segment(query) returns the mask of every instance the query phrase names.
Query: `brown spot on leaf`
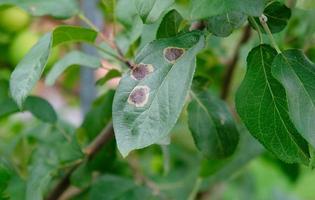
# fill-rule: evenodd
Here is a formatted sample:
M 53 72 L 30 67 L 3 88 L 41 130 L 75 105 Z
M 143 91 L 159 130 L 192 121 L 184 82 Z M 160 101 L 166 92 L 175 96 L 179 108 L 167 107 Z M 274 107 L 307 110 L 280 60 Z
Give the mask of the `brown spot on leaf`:
M 134 88 L 130 94 L 128 99 L 128 103 L 136 106 L 137 107 L 143 107 L 148 101 L 149 96 L 150 88 L 146 86 L 138 86 Z
M 131 72 L 131 77 L 135 79 L 136 80 L 141 80 L 146 77 L 146 76 L 154 71 L 154 67 L 150 64 L 145 64 L 141 63 L 136 65 L 135 65 Z
M 164 49 L 164 56 L 167 61 L 171 63 L 175 63 L 177 59 L 179 59 L 185 52 L 186 51 L 182 48 L 174 47 L 169 47 Z

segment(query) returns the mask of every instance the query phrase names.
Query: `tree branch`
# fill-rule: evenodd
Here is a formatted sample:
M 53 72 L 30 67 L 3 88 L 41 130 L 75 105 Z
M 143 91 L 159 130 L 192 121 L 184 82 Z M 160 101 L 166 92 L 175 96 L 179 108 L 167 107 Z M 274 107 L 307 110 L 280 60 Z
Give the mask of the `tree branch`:
M 226 100 L 229 94 L 232 80 L 233 76 L 233 74 L 237 65 L 239 58 L 240 51 L 242 46 L 250 39 L 251 35 L 251 29 L 249 25 L 247 25 L 244 30 L 243 34 L 238 44 L 237 44 L 235 52 L 232 58 L 228 63 L 226 72 L 224 76 L 224 80 L 222 89 L 221 94 L 221 98 L 224 100 Z
M 100 151 L 102 147 L 112 139 L 114 135 L 113 124 L 109 123 L 105 129 L 98 135 L 84 151 L 85 155 L 85 159 L 89 160 Z M 83 159 L 82 161 L 75 164 L 66 174 L 62 179 L 52 190 L 48 195 L 46 199 L 47 200 L 57 200 L 67 189 L 70 185 L 70 178 L 72 174 L 83 162 Z

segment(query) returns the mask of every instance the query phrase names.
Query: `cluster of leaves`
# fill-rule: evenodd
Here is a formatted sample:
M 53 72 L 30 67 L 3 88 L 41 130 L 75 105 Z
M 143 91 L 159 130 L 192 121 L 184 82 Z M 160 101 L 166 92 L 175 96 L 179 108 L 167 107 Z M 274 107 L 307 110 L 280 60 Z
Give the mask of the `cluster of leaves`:
M 28 199 L 42 199 L 51 187 L 51 182 L 64 175 L 63 167 L 74 166 L 71 178 L 72 184 L 83 190 L 83 196 L 93 199 L 111 199 L 124 198 L 143 199 L 160 198 L 153 195 L 150 184 L 141 187 L 128 178 L 104 174 L 95 181 L 92 172 L 97 171 L 109 173 L 133 173 L 121 164 L 127 164 L 116 158 L 115 145 L 111 142 L 101 149 L 101 153 L 91 159 L 81 150 L 99 135 L 106 125 L 110 125 L 112 118 L 117 147 L 122 156 L 126 157 L 131 151 L 155 144 L 166 145 L 171 142 L 170 133 L 181 116 L 188 115 L 188 125 L 197 148 L 203 157 L 192 159 L 192 163 L 201 161 L 200 167 L 183 186 L 190 188 L 197 177 L 207 178 L 208 185 L 221 180 L 236 171 L 252 158 L 264 151 L 250 136 L 246 129 L 268 150 L 275 156 L 286 163 L 297 163 L 313 166 L 313 155 L 315 144 L 315 125 L 311 122 L 315 116 L 315 90 L 312 84 L 315 79 L 315 65 L 299 50 L 294 49 L 281 51 L 275 42 L 272 34 L 280 32 L 285 29 L 291 16 L 291 10 L 282 1 L 246 0 L 196 0 L 186 1 L 164 0 L 133 0 L 104 0 L 103 5 L 109 22 L 122 24 L 123 30 L 117 34 L 114 48 L 105 41 L 99 45 L 96 41 L 97 36 L 102 35 L 93 25 L 89 28 L 74 26 L 60 26 L 44 35 L 12 72 L 9 83 L 5 82 L 1 83 L 0 98 L 0 118 L 21 111 L 29 111 L 43 122 L 36 128 L 25 132 L 18 140 L 35 140 L 36 147 L 27 170 L 28 177 L 27 181 L 22 180 L 13 167 L 5 161 L 0 163 L 0 197 L 10 196 L 13 200 L 24 196 Z M 30 96 L 32 90 L 41 77 L 53 47 L 73 42 L 83 42 L 99 50 L 99 56 L 91 55 L 75 50 L 68 53 L 54 65 L 46 77 L 46 85 L 53 85 L 60 75 L 70 66 L 81 65 L 94 69 L 101 67 L 101 58 L 127 66 L 120 71 L 112 70 L 96 84 L 102 85 L 112 78 L 123 75 L 116 91 L 109 91 L 97 99 L 91 110 L 86 116 L 81 126 L 76 129 L 63 123 L 49 103 L 40 97 Z M 247 73 L 236 94 L 235 102 L 237 112 L 243 123 L 238 123 L 225 101 L 221 100 L 208 85 L 210 78 L 203 73 L 202 69 L 196 68 L 196 57 L 206 47 L 209 36 L 226 37 L 247 22 L 259 35 L 261 44 L 251 50 L 247 58 Z M 75 0 L 27 0 L 23 1 L 5 0 L 0 5 L 16 5 L 28 11 L 35 16 L 49 15 L 58 18 L 67 18 L 77 15 L 86 21 Z M 166 196 L 172 197 L 182 195 L 189 196 L 185 187 L 180 189 L 177 195 L 165 191 Z M 274 47 L 263 43 L 266 38 L 263 34 L 268 35 Z M 108 162 L 106 167 L 96 164 L 104 161 Z M 189 195 L 194 198 L 196 190 Z M 13 184 L 9 182 L 14 179 L 18 180 Z M 77 138 L 83 140 L 79 145 Z M 162 193 L 161 198 L 167 198 Z M 155 180 L 162 184 L 162 180 Z

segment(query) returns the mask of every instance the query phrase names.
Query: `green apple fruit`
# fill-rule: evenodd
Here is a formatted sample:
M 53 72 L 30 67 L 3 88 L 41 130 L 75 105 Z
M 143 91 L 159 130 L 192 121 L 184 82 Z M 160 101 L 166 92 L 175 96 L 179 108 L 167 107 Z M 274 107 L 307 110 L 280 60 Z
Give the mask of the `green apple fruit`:
M 17 32 L 21 30 L 27 26 L 29 24 L 30 20 L 30 16 L 23 10 L 17 7 L 10 7 L 0 11 L 0 28 L 8 32 Z
M 13 40 L 9 48 L 9 55 L 10 61 L 12 65 L 17 65 L 19 62 L 26 54 L 39 39 L 39 35 L 30 31 L 25 31 L 20 33 L 13 39 Z

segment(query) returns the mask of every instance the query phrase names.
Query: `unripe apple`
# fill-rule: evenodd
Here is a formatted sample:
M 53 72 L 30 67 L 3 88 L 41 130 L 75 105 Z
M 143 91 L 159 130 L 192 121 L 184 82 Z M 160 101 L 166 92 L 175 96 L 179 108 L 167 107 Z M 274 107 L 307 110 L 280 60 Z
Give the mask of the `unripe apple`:
M 30 31 L 24 31 L 17 35 L 13 40 L 9 48 L 9 57 L 12 65 L 17 65 L 20 61 L 32 47 L 32 46 L 36 44 L 36 43 L 39 39 L 39 35 Z
M 17 32 L 21 30 L 27 26 L 29 24 L 30 20 L 30 16 L 23 10 L 17 7 L 10 7 L 0 11 L 0 28 L 8 32 Z

